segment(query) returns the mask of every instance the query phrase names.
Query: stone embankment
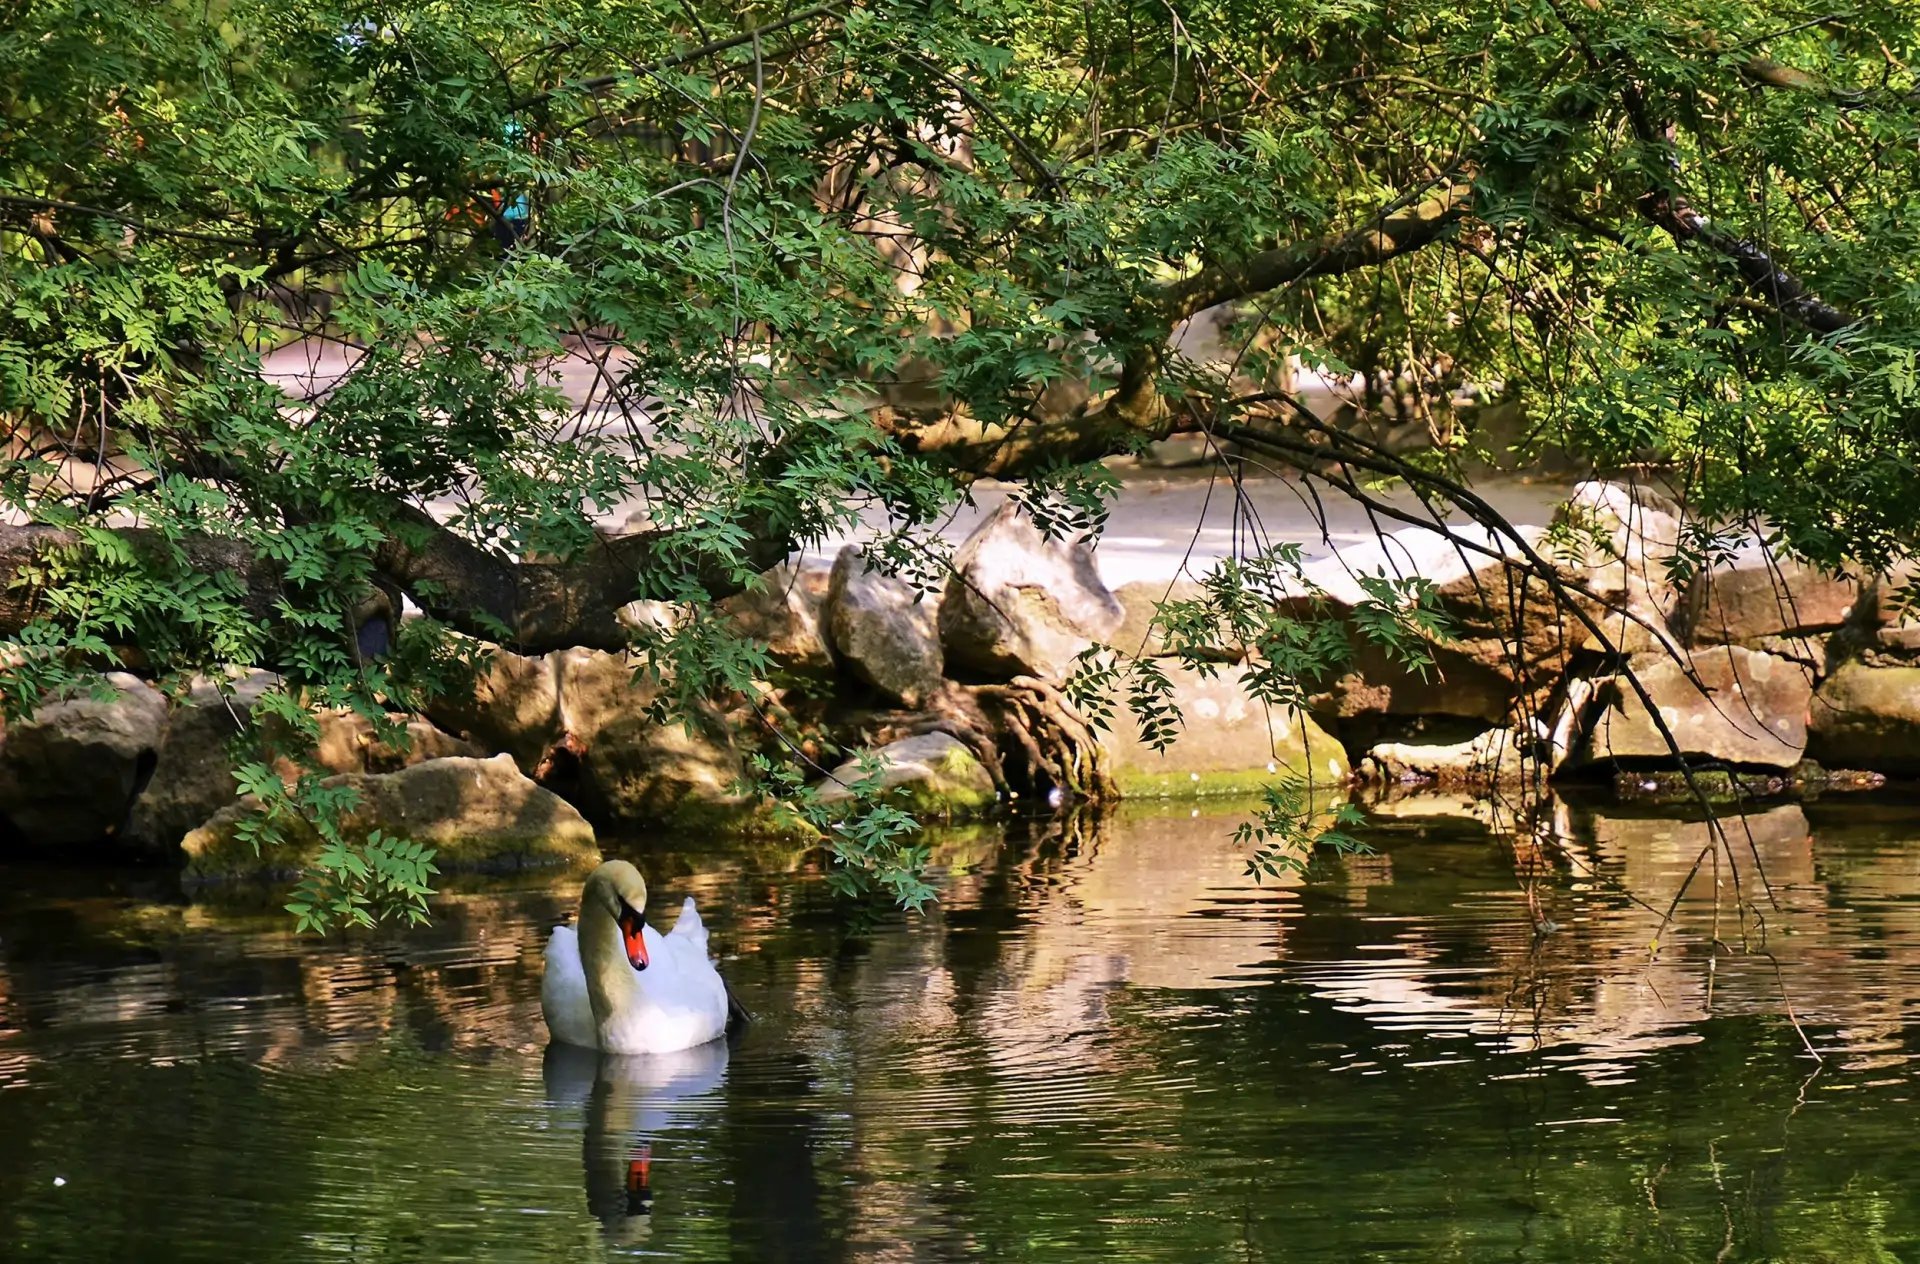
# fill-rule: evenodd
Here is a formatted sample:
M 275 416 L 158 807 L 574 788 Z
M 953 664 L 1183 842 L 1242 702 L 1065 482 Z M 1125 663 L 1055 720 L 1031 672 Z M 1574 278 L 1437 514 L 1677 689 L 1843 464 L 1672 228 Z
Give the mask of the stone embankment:
M 1673 578 L 1684 522 L 1675 504 L 1618 483 L 1585 483 L 1544 528 L 1401 530 L 1309 562 L 1280 600 L 1288 613 L 1347 645 L 1341 666 L 1307 682 L 1299 710 L 1263 703 L 1255 682 L 1263 665 L 1225 648 L 1197 668 L 1174 659 L 1155 610 L 1202 592 L 1192 579 L 1106 587 L 1087 544 L 1046 538 L 1010 504 L 991 513 L 959 548 L 943 591 L 925 592 L 879 570 L 853 545 L 831 562 L 787 563 L 720 608 L 736 632 L 766 645 L 772 666 L 753 695 L 714 703 L 682 723 L 660 722 L 657 692 L 627 656 L 579 648 L 532 658 L 495 650 L 471 698 L 403 718 L 406 740 L 382 741 L 362 717 L 323 715 L 317 759 L 334 784 L 359 792 L 348 829 L 406 835 L 440 848 L 444 867 L 493 867 L 576 861 L 593 853 L 595 829 L 667 829 L 809 842 L 807 830 L 742 789 L 755 756 L 801 757 L 823 802 L 841 801 L 862 770 L 850 752 L 871 748 L 881 786 L 924 819 L 984 816 L 1020 798 L 1100 791 L 1150 799 L 1253 793 L 1283 777 L 1316 791 L 1430 786 L 1481 795 L 1545 780 L 1594 780 L 1634 792 L 1787 795 L 1920 775 L 1920 627 L 1901 618 L 1886 582 L 1807 569 L 1750 543 L 1682 583 Z M 109 695 L 51 700 L 0 740 L 0 813 L 15 845 L 97 845 L 182 860 L 192 875 L 212 878 L 298 862 L 300 847 L 262 861 L 235 826 L 254 805 L 236 800 L 233 741 L 273 678 L 263 672 L 168 699 L 138 677 L 112 674 Z M 1060 689 L 1077 656 L 1093 645 L 1154 662 L 1180 714 L 1178 741 L 1156 752 L 1123 703 L 1103 733 L 1076 712 Z M 1415 667 L 1360 632 L 1369 579 L 1422 577 L 1448 629 Z M 630 618 L 671 628 L 679 611 L 636 604 Z

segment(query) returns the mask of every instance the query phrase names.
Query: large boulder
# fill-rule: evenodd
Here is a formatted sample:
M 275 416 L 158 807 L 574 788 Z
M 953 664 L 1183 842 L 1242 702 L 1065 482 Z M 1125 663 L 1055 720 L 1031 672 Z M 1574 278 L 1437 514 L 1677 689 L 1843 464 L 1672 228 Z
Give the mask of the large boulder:
M 1497 724 L 1509 721 L 1516 709 L 1535 707 L 1562 676 L 1579 642 L 1570 620 L 1557 616 L 1553 597 L 1541 580 L 1521 578 L 1506 560 L 1523 560 L 1516 542 L 1477 527 L 1455 525 L 1445 533 L 1414 527 L 1346 548 L 1305 568 L 1305 580 L 1319 596 L 1301 599 L 1303 613 L 1319 608 L 1350 621 L 1351 664 L 1316 701 L 1316 710 L 1342 721 L 1378 721 L 1386 717 L 1451 716 Z M 1361 633 L 1351 623 L 1351 613 L 1367 596 L 1362 579 L 1408 580 L 1416 576 L 1429 582 L 1450 629 L 1449 638 L 1428 644 L 1432 664 L 1417 669 Z M 1521 527 L 1518 534 L 1532 548 L 1545 535 L 1539 528 Z
M 460 757 L 430 760 L 392 774 L 343 774 L 326 780 L 323 786 L 352 788 L 360 801 L 345 817 L 345 834 L 360 841 L 374 830 L 436 848 L 435 864 L 443 871 L 512 869 L 551 864 L 586 864 L 599 858 L 593 829 L 575 808 L 522 775 L 509 755 L 485 759 Z M 298 870 L 319 855 L 321 841 L 311 829 L 291 827 L 286 845 L 260 855 L 238 834 L 238 823 L 259 808 L 252 800 L 242 800 L 227 807 L 183 839 L 189 879 L 275 876 Z
M 256 670 L 222 684 L 204 679 L 196 681 L 184 696 L 173 700 L 167 735 L 152 776 L 132 808 L 125 835 L 145 848 L 171 854 L 184 834 L 239 798 L 231 745 L 249 720 L 261 695 L 280 683 L 278 675 Z M 313 761 L 330 773 L 390 772 L 428 759 L 481 754 L 474 746 L 449 735 L 425 720 L 394 717 L 407 733 L 405 744 L 378 737 L 370 720 L 353 712 L 327 712 L 318 716 L 319 734 Z M 281 770 L 290 779 L 297 771 L 289 764 Z
M 998 798 L 991 774 L 968 746 L 945 732 L 933 732 L 890 743 L 873 752 L 880 764 L 880 786 L 890 802 L 918 816 L 947 819 L 977 815 L 993 808 Z M 857 760 L 847 760 L 816 786 L 821 803 L 841 803 L 853 797 L 847 787 L 861 775 Z
M 691 725 L 655 722 L 634 705 L 584 738 L 580 791 L 575 797 L 592 818 L 609 822 L 720 825 L 745 807 L 734 789 L 743 772 L 742 761 L 727 732 L 724 719 L 703 708 Z
M 1877 626 L 1870 623 L 1848 629 L 1828 641 L 1826 658 L 1835 666 L 1839 660 L 1852 659 L 1874 666 L 1896 667 L 1920 664 L 1920 624 L 1903 622 Z
M 1691 644 L 1746 643 L 1769 637 L 1800 637 L 1836 630 L 1848 623 L 1860 598 L 1858 586 L 1850 576 L 1830 574 L 1790 558 L 1775 556 L 1758 541 L 1751 538 L 1718 565 L 1697 575 L 1673 621 Z
M 428 716 L 445 729 L 484 751 L 511 754 L 524 773 L 539 779 L 554 769 L 556 755 L 577 756 L 613 720 L 647 708 L 655 693 L 635 687 L 636 663 L 626 656 L 593 649 L 574 648 L 528 658 L 503 649 L 492 649 L 470 697 L 438 700 L 428 706 Z
M 491 650 L 473 684 L 472 695 L 436 699 L 427 705 L 426 714 L 436 725 L 485 751 L 510 753 L 523 772 L 532 775 L 561 736 L 558 681 L 552 657 L 527 657 L 497 647 Z
M 1531 744 L 1523 735 L 1503 726 L 1491 729 L 1473 738 L 1455 743 L 1380 743 L 1369 749 L 1359 772 L 1368 780 L 1386 786 L 1432 785 L 1442 789 L 1489 788 L 1511 785 L 1524 780 L 1528 770 L 1526 755 Z
M 801 561 L 781 564 L 761 576 L 755 585 L 720 604 L 735 632 L 765 643 L 773 661 L 788 672 L 807 677 L 828 677 L 834 670 L 822 625 L 822 616 L 831 582 L 831 568 L 821 563 Z
M 1106 643 L 1123 654 L 1138 657 L 1159 657 L 1170 653 L 1164 632 L 1156 623 L 1160 607 L 1166 603 L 1199 599 L 1205 595 L 1205 588 L 1200 583 L 1190 580 L 1179 580 L 1171 583 L 1164 581 L 1137 581 L 1121 585 L 1112 594 L 1122 611 L 1122 621 L 1116 630 L 1106 638 Z M 1225 659 L 1230 651 L 1222 650 L 1218 656 Z
M 1855 658 L 1875 666 L 1898 666 L 1920 663 L 1920 612 L 1908 611 L 1905 599 L 1920 583 L 1920 563 L 1909 560 L 1897 564 L 1889 574 L 1862 576 L 1858 585 L 1857 599 L 1845 629 L 1829 639 L 1829 653 L 1837 660 Z
M 455 757 L 483 757 L 484 753 L 471 743 L 449 734 L 426 720 L 395 715 L 389 718 L 404 731 L 404 738 L 387 739 L 378 733 L 372 720 L 353 712 L 328 712 L 319 717 L 320 736 L 314 753 L 317 764 L 333 773 L 363 772 L 376 773 L 393 772 L 428 760 Z
M 1084 541 L 1050 540 L 1010 501 L 988 516 L 958 549 L 939 616 L 941 640 L 950 665 L 983 679 L 1006 680 L 1021 675 L 1056 681 L 1065 677 L 1075 657 L 1094 643 L 1108 642 L 1121 627 L 1126 613 L 1100 579 L 1092 551 Z
M 1685 758 L 1789 769 L 1805 755 L 1812 679 L 1802 665 L 1765 653 L 1729 646 L 1696 651 L 1689 661 L 1658 653 L 1632 656 L 1627 666 L 1650 697 Z M 1592 706 L 1582 722 L 1584 740 L 1571 762 L 1575 765 L 1622 759 L 1672 759 L 1673 752 L 1629 682 L 1623 675 L 1596 682 Z
M 874 569 L 856 546 L 849 545 L 838 555 L 831 573 L 825 607 L 825 620 L 832 649 L 853 675 L 908 707 L 916 707 L 939 687 L 943 671 L 943 656 L 934 602 L 905 581 Z
M 1579 483 L 1555 515 L 1559 538 L 1554 560 L 1566 578 L 1584 586 L 1605 605 L 1624 609 L 1659 628 L 1673 612 L 1681 599 L 1668 574 L 1678 548 L 1684 511 L 1672 500 L 1646 484 L 1591 480 Z M 1629 619 L 1622 624 L 1623 635 L 1632 636 L 1637 625 Z
M 1920 775 L 1920 666 L 1871 666 L 1851 661 L 1834 671 L 1813 696 L 1809 713 L 1807 755 L 1826 767 L 1865 770 L 1903 776 Z
M 1131 711 L 1117 706 L 1110 731 L 1104 737 L 1113 775 L 1123 798 L 1180 797 L 1256 792 L 1283 774 L 1303 778 L 1317 788 L 1345 785 L 1351 771 L 1343 746 L 1306 715 L 1268 706 L 1246 689 L 1244 668 L 1224 667 L 1209 678 L 1185 667 L 1161 664 L 1172 686 L 1172 701 L 1181 713 L 1180 735 L 1165 752 L 1157 752 L 1144 741 Z
M 127 837 L 150 850 L 171 851 L 188 832 L 239 797 L 229 746 L 247 723 L 259 697 L 280 682 L 278 675 L 258 670 L 222 684 L 207 680 L 196 681 L 184 697 L 174 700 L 164 746 L 160 750 L 151 778 L 134 805 L 127 826 Z
M 462 724 L 467 738 L 487 749 L 510 754 L 523 772 L 568 799 L 593 820 L 606 825 L 689 824 L 707 828 L 747 828 L 755 817 L 732 791 L 743 770 L 725 719 L 710 708 L 701 708 L 691 730 L 677 722 L 660 723 L 651 711 L 659 692 L 656 684 L 636 678 L 636 663 L 624 655 L 578 647 L 531 659 L 497 650 L 471 704 L 441 706 L 434 713 L 446 723 Z
M 657 687 L 636 674 L 640 663 L 626 655 L 579 647 L 551 652 L 545 659 L 556 699 L 551 723 L 559 735 L 571 734 L 590 744 L 597 735 L 613 723 L 650 707 L 657 698 Z
M 61 846 L 112 838 L 121 832 L 136 797 L 154 771 L 167 734 L 167 705 L 161 694 L 131 674 L 113 672 L 104 678 L 113 695 L 101 700 L 89 692 L 39 705 L 31 719 L 9 725 L 0 744 L 0 812 L 13 834 L 29 845 Z

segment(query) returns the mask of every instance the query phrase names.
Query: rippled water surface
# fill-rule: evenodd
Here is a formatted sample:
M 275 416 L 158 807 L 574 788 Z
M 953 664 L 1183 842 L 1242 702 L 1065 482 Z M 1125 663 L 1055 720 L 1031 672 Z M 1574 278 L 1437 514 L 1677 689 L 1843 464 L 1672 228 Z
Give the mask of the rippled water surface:
M 1920 1134 L 1911 1014 L 1920 992 L 1920 804 L 1854 799 L 1757 813 L 1736 836 L 1741 866 L 1701 867 L 1667 928 L 1661 920 L 1701 849 L 1705 826 L 1557 807 L 1517 845 L 1510 835 L 1403 803 L 1368 832 L 1376 855 L 1327 862 L 1311 881 L 1258 885 L 1245 878 L 1228 817 L 1170 811 L 943 838 L 946 898 L 926 919 L 860 918 L 832 901 L 816 873 L 785 856 L 692 856 L 636 844 L 661 910 L 697 895 L 737 993 L 761 1019 L 742 1041 L 667 1060 L 605 1060 L 546 1049 L 537 997 L 544 932 L 571 912 L 578 876 L 450 883 L 429 930 L 321 944 L 293 940 L 269 893 L 221 892 L 185 900 L 155 873 L 0 867 L 0 1257 L 30 1260 L 571 1260 L 654 1254 L 678 1260 L 1920 1260 Z M 1766 920 L 1738 916 L 1735 880 Z

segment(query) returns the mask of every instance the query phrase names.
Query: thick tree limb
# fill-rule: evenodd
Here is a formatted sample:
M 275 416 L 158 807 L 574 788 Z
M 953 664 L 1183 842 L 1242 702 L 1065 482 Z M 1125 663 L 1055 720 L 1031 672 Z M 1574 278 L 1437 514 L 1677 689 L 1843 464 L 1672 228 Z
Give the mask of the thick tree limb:
M 1075 415 L 1054 419 L 1025 419 L 1013 425 L 987 425 L 960 408 L 932 423 L 924 424 L 896 415 L 883 415 L 875 419 L 909 454 L 935 456 L 948 467 L 976 477 L 1019 478 L 1049 464 L 1090 462 L 1131 450 L 1137 443 L 1165 437 L 1172 429 L 1175 417 L 1152 387 L 1149 373 L 1146 390 L 1132 397 L 1133 409 L 1113 398 Z
M 1854 323 L 1854 318 L 1808 292 L 1803 284 L 1754 243 L 1720 231 L 1690 207 L 1671 186 L 1652 188 L 1638 200 L 1640 215 L 1667 231 L 1679 245 L 1698 242 L 1732 261 L 1746 283 L 1785 317 L 1821 333 L 1834 333 Z M 1621 100 L 1636 137 L 1648 150 L 1661 151 L 1667 145 L 1668 129 L 1656 123 L 1637 80 L 1630 76 L 1621 89 Z M 1815 81 L 1758 56 L 1746 62 L 1742 72 L 1750 78 L 1778 87 L 1809 89 Z M 1590 45 L 1586 45 L 1588 59 L 1597 69 L 1604 63 Z
M 395 534 L 375 551 L 377 569 L 429 613 L 461 631 L 507 644 L 526 654 L 579 645 L 610 650 L 624 645 L 627 639 L 615 612 L 638 596 L 639 575 L 651 542 L 648 536 L 609 537 L 568 562 L 512 562 L 477 546 L 441 526 L 423 511 L 404 506 L 396 511 Z
M 957 410 L 933 423 L 919 424 L 904 418 L 882 418 L 882 423 L 910 453 L 939 453 L 954 466 L 985 477 L 1017 477 L 1047 463 L 1093 461 L 1170 434 L 1176 419 L 1156 386 L 1166 353 L 1164 342 L 1148 339 L 1123 356 L 1119 383 L 1111 395 L 1074 416 L 1052 421 L 1029 420 L 1010 427 L 987 427 Z M 1455 179 L 1415 205 L 1340 234 L 1279 246 L 1238 264 L 1212 266 L 1161 288 L 1154 300 L 1163 333 L 1207 307 L 1276 289 L 1316 276 L 1333 276 L 1379 265 L 1438 241 L 1471 210 L 1472 185 Z
M 1697 242 L 1730 260 L 1748 286 L 1787 318 L 1822 334 L 1833 334 L 1854 324 L 1857 318 L 1809 292 L 1803 283 L 1754 243 L 1721 231 L 1681 200 L 1663 190 L 1646 194 L 1639 203 L 1641 213 L 1682 244 Z
M 59 211 L 112 221 L 143 232 L 243 249 L 252 249 L 260 245 L 257 239 L 168 227 L 112 210 L 53 199 L 6 194 L 0 196 L 0 206 L 27 212 L 41 213 Z
M 687 560 L 673 557 L 677 542 L 671 532 L 651 532 L 604 538 L 593 547 L 565 561 L 514 562 L 479 548 L 415 508 L 396 507 L 393 537 L 375 550 L 376 575 L 410 596 L 420 607 L 457 630 L 531 655 L 576 646 L 613 650 L 625 647 L 631 637 L 616 617 L 621 608 L 639 597 L 643 576 L 662 567 L 684 570 Z M 42 525 L 0 526 L 0 576 L 11 582 L 0 584 L 0 636 L 12 636 L 45 611 L 35 584 L 19 581 L 54 553 L 81 545 L 78 531 Z M 278 603 L 288 596 L 279 567 L 238 539 L 209 535 L 172 536 L 190 570 L 210 574 L 228 573 L 240 581 L 239 607 L 264 623 L 279 619 Z M 792 541 L 774 533 L 756 536 L 738 560 L 755 574 L 779 562 L 791 551 Z M 729 595 L 741 586 L 729 569 L 707 565 L 696 573 L 712 596 Z M 138 549 L 163 545 L 161 533 L 141 528 L 124 528 L 114 532 Z
M 113 532 L 139 554 L 171 545 L 180 549 L 187 570 L 205 574 L 229 573 L 241 581 L 237 604 L 249 615 L 262 620 L 276 617 L 276 602 L 284 591 L 276 569 L 257 559 L 249 546 L 232 538 L 195 534 L 169 541 L 161 532 L 143 528 L 124 528 Z M 31 525 L 0 525 L 0 636 L 14 636 L 29 623 L 47 613 L 38 586 L 31 577 L 51 560 L 82 546 L 82 533 L 74 529 L 35 524 Z
M 1470 211 L 1472 203 L 1472 184 L 1462 181 L 1452 182 L 1412 207 L 1339 235 L 1290 244 L 1266 251 L 1240 264 L 1210 267 L 1164 289 L 1164 309 L 1171 320 L 1179 321 L 1217 304 L 1282 287 L 1313 276 L 1332 276 L 1374 266 L 1422 248 L 1440 238 Z
M 671 557 L 677 544 L 673 533 L 659 531 L 604 537 L 582 553 L 563 561 L 510 561 L 470 543 L 416 508 L 397 508 L 395 536 L 376 551 L 378 570 L 429 613 L 458 630 L 532 654 L 577 646 L 612 650 L 626 646 L 631 636 L 616 618 L 619 609 L 638 598 L 643 576 L 667 568 L 680 572 L 686 563 Z M 794 542 L 779 532 L 756 532 L 739 559 L 751 573 L 761 572 L 786 559 Z M 740 582 L 717 566 L 704 566 L 696 575 L 709 594 L 718 598 L 739 590 Z
M 1860 93 L 1835 88 L 1819 77 L 1763 56 L 1754 56 L 1741 63 L 1740 70 L 1743 76 L 1757 85 L 1834 96 L 1842 100 L 1854 100 L 1860 98 Z

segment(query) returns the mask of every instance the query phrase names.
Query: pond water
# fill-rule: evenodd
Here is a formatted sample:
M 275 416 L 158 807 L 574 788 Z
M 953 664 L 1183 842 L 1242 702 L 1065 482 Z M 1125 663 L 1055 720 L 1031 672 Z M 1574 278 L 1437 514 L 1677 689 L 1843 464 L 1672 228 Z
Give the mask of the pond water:
M 1554 805 L 1521 836 L 1402 802 L 1366 832 L 1375 854 L 1327 862 L 1306 882 L 1248 881 L 1226 817 L 1178 808 L 945 836 L 946 898 L 924 919 L 862 915 L 834 902 L 817 871 L 786 856 L 694 857 L 635 843 L 661 910 L 696 894 L 736 991 L 760 1019 L 741 1041 L 672 1060 L 607 1060 L 546 1049 L 538 1002 L 541 943 L 576 898 L 578 875 L 450 882 L 429 929 L 316 943 L 295 940 L 267 894 L 226 890 L 186 900 L 155 872 L 0 867 L 0 1258 L 29 1260 L 586 1260 L 653 1255 L 679 1260 L 1895 1260 L 1920 1258 L 1920 1047 L 1909 1021 L 1920 994 L 1920 805 L 1875 797 L 1771 809 L 1736 830 L 1738 866 L 1702 867 L 1663 933 L 1661 919 L 1698 853 L 1704 826 Z M 1742 927 L 1732 892 L 1758 893 L 1761 866 L 1771 893 Z

